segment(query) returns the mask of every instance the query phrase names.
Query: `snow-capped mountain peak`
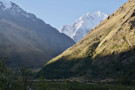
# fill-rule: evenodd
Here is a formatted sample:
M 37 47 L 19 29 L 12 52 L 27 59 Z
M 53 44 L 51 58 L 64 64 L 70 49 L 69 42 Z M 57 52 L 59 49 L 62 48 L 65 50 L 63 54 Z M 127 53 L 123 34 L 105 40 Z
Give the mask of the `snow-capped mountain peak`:
M 11 1 L 5 0 L 0 0 L 0 10 L 1 14 L 0 12 L 0 17 L 4 17 L 3 18 L 9 15 L 17 17 L 24 16 L 22 17 L 29 19 L 27 18 L 32 19 L 33 23 L 34 22 L 37 20 L 38 20 L 35 15 L 34 15 L 30 13 L 28 13 L 21 8 L 16 4 Z
M 60 32 L 65 34 L 69 36 L 73 39 L 74 39 L 74 41 L 78 42 L 79 41 L 92 29 L 96 26 L 102 21 L 106 18 L 108 17 L 108 15 L 99 11 L 98 12 L 92 13 L 88 12 L 88 13 L 82 16 L 72 24 L 71 25 L 67 25 L 63 26 L 61 30 L 60 31 Z
M 2 4 L 6 7 L 3 8 L 8 9 L 12 7 L 12 3 L 10 1 L 4 0 L 0 0 L 0 4 Z

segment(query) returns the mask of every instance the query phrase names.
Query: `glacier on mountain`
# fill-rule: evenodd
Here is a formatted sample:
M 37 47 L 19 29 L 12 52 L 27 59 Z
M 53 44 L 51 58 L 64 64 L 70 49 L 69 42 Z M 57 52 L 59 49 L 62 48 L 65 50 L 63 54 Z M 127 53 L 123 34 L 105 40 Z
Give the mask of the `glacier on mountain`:
M 65 34 L 72 38 L 75 42 L 77 42 L 81 40 L 88 32 L 100 23 L 105 19 L 109 16 L 108 15 L 99 11 L 94 13 L 89 13 L 89 11 L 86 15 L 82 16 L 72 24 L 70 25 L 65 25 L 61 28 L 60 32 Z

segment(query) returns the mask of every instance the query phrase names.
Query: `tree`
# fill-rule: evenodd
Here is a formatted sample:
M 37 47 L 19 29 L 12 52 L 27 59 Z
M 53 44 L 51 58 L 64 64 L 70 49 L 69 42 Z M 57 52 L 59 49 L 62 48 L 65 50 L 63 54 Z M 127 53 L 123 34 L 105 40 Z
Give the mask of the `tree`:
M 24 90 L 27 90 L 28 87 L 31 88 L 33 80 L 33 76 L 32 71 L 24 67 L 21 67 L 20 69 L 21 73 L 22 81 L 23 79 Z
M 39 85 L 38 85 L 40 88 L 40 90 L 46 90 L 47 86 L 47 83 L 45 79 L 46 78 L 40 77 L 39 81 Z

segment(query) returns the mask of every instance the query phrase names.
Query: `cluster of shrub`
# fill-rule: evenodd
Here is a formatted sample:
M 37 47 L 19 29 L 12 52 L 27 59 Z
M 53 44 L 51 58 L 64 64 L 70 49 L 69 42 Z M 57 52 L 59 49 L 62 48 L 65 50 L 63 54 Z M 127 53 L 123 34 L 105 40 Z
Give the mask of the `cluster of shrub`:
M 35 79 L 34 81 L 34 78 L 35 74 L 29 69 L 25 67 L 21 67 L 16 69 L 17 70 L 10 69 L 12 68 L 7 67 L 5 63 L 8 58 L 6 57 L 0 57 L 0 90 L 34 90 L 32 89 L 37 90 L 43 90 L 41 89 L 45 90 L 46 86 L 46 82 L 44 78 L 42 78 L 36 81 Z M 38 83 L 34 83 L 36 82 L 38 81 Z

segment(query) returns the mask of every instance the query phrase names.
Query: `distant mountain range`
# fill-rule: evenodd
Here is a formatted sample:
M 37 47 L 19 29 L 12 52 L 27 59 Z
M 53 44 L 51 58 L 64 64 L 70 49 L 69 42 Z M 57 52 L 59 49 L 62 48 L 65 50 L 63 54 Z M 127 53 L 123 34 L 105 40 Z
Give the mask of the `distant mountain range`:
M 45 65 L 42 69 L 37 76 L 41 75 L 42 76 L 49 79 L 62 79 L 66 78 L 71 79 L 82 79 L 98 81 L 101 80 L 107 80 L 109 79 L 117 81 L 120 80 L 135 80 L 135 0 L 129 0 L 128 2 L 123 5 L 115 12 L 97 26 L 93 29 L 80 41 L 79 42 L 68 49 L 60 55 L 54 58 Z
M 98 12 L 92 13 L 87 13 L 86 15 L 82 16 L 72 24 L 70 25 L 64 25 L 60 31 L 60 32 L 65 34 L 72 38 L 75 42 L 78 42 L 79 41 L 91 30 L 105 19 L 109 16 L 108 15 L 99 11 Z
M 75 43 L 72 39 L 64 34 L 61 33 L 57 30 L 32 14 L 26 12 L 17 5 L 15 3 L 8 1 L 4 0 L 0 0 L 0 56 L 8 56 L 8 60 L 6 60 L 7 65 L 13 67 L 25 66 L 33 68 L 38 68 L 42 66 L 48 61 L 54 57 L 58 55 L 71 46 Z

